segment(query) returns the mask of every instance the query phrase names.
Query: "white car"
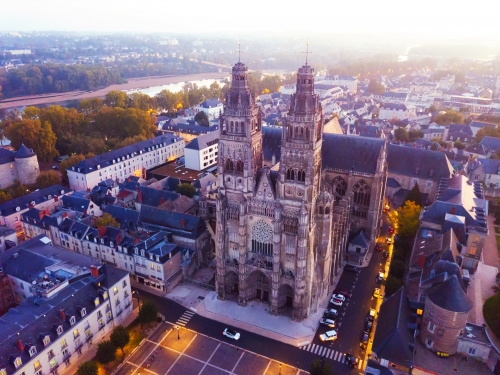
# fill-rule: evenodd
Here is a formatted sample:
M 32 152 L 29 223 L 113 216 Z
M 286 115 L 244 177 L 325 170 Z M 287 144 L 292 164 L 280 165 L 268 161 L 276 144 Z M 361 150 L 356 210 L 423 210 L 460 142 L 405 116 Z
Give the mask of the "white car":
M 319 336 L 321 341 L 332 341 L 337 339 L 337 332 L 334 330 L 330 330 L 332 331 L 328 331 L 323 334 Z
M 320 321 L 320 324 L 325 325 L 331 328 L 334 328 L 335 326 L 335 322 L 334 320 L 322 318 Z
M 332 297 L 332 299 L 338 299 L 342 301 L 343 302 L 347 301 L 346 300 L 345 296 L 341 294 L 333 294 Z
M 324 313 L 325 314 L 330 314 L 334 316 L 337 316 L 338 315 L 338 311 L 336 309 L 330 308 L 331 309 L 326 309 Z
M 333 298 L 330 300 L 330 304 L 331 303 L 337 306 L 341 306 L 343 305 L 343 301 L 339 299 Z
M 227 337 L 232 339 L 237 340 L 240 338 L 240 333 L 237 332 L 231 329 L 225 328 L 223 332 L 223 335 Z

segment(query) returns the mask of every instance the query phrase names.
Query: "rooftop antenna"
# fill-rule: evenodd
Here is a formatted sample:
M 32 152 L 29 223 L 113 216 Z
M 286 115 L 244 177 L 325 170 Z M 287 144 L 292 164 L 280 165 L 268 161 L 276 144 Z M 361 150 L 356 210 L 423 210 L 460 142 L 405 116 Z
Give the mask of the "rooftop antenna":
M 305 53 L 304 51 L 301 53 L 306 54 L 306 66 L 308 63 L 308 54 L 312 54 L 312 52 L 309 52 L 308 47 L 308 40 L 306 45 L 306 49 Z
M 246 52 L 242 51 L 241 52 L 240 41 L 238 41 L 238 48 L 237 52 L 239 53 L 239 57 L 238 62 L 241 62 L 241 53 L 245 53 Z

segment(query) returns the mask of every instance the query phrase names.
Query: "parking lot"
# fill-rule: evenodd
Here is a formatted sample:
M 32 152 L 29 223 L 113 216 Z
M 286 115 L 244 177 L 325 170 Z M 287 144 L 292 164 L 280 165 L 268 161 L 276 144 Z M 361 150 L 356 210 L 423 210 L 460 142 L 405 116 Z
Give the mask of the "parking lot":
M 235 374 L 240 375 L 252 374 L 279 375 L 304 375 L 308 373 L 286 365 L 266 357 L 238 348 L 221 335 L 221 340 L 214 339 L 191 330 L 165 322 L 159 325 L 155 332 L 145 339 L 135 352 L 130 356 L 116 374 L 121 375 L 139 374 L 146 375 L 182 374 L 219 375 Z

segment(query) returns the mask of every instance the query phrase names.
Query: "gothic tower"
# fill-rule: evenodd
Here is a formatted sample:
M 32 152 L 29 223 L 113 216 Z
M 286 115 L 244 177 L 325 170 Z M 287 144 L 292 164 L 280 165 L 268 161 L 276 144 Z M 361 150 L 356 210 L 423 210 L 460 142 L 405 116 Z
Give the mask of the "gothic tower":
M 262 166 L 262 138 L 260 109 L 255 102 L 254 94 L 250 92 L 248 85 L 248 69 L 243 63 L 239 62 L 232 68 L 232 78 L 231 87 L 225 98 L 224 114 L 220 118 L 220 129 L 218 165 L 219 192 L 217 202 L 216 253 L 217 265 L 217 290 L 219 298 L 226 298 L 226 293 L 232 291 L 238 291 L 240 303 L 245 304 L 246 275 L 245 270 L 247 247 L 247 201 L 253 193 L 256 173 Z M 228 275 L 228 269 L 234 272 Z
M 309 315 L 310 309 L 318 299 L 317 270 L 314 251 L 315 224 L 312 215 L 315 211 L 315 202 L 319 195 L 321 179 L 321 152 L 323 125 L 323 116 L 318 96 L 314 92 L 314 71 L 307 63 L 298 70 L 296 93 L 291 96 L 289 113 L 283 127 L 281 146 L 281 156 L 277 189 L 277 194 L 283 207 L 282 222 L 296 222 L 296 229 L 285 234 L 285 254 L 290 258 L 295 260 L 295 278 L 293 308 L 293 316 L 294 320 L 300 320 Z

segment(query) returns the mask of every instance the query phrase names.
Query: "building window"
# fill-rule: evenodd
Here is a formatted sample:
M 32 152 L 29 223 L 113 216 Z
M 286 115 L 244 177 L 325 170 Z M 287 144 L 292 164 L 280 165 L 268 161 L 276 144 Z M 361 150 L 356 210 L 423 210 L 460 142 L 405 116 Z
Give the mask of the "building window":
M 18 367 L 22 366 L 22 361 L 20 357 L 18 357 L 14 360 L 14 364 L 15 368 L 20 368 Z
M 125 280 L 123 280 L 122 285 L 123 289 L 124 288 L 127 286 L 127 281 Z
M 36 372 L 37 370 L 37 372 L 41 370 L 41 365 L 39 360 L 37 360 L 34 364 L 34 368 Z
M 428 348 L 432 348 L 433 346 L 433 340 L 429 338 L 427 338 L 426 341 L 426 345 Z
M 63 339 L 61 341 L 61 349 L 64 350 L 68 346 L 66 341 L 67 340 Z
M 31 346 L 29 350 L 29 353 L 30 357 L 31 357 L 36 354 L 36 348 L 35 346 Z
M 114 295 L 115 293 L 115 296 L 118 292 L 118 290 L 116 286 L 113 288 Z
M 434 333 L 435 329 L 435 324 L 431 321 L 430 320 L 427 326 L 428 330 L 432 333 Z
M 73 331 L 74 339 L 76 339 L 80 336 L 79 333 L 78 329 L 76 329 Z
M 44 346 L 47 346 L 50 342 L 50 338 L 49 336 L 45 336 L 43 340 Z
M 70 323 L 71 325 L 75 324 L 76 319 L 74 318 L 76 317 L 72 316 L 70 318 Z
M 468 352 L 470 355 L 475 355 L 476 351 L 476 349 L 471 347 Z
M 98 297 L 96 297 L 94 301 L 95 306 L 97 307 L 98 306 L 100 302 Z

